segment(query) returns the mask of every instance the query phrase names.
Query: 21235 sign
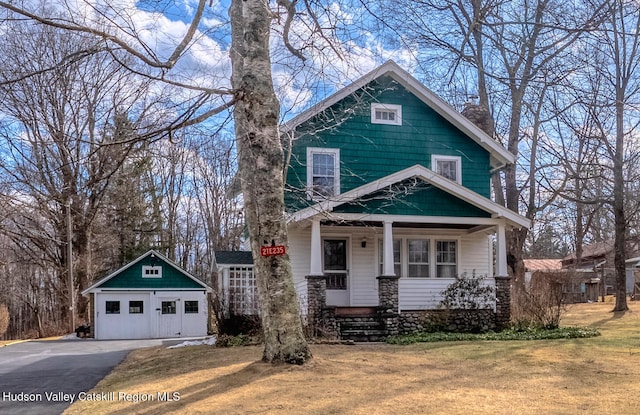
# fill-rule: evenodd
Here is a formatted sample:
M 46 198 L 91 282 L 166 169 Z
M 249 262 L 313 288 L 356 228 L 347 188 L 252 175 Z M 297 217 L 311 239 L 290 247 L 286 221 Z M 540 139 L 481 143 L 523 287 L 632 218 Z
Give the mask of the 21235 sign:
M 285 246 L 281 245 L 277 245 L 273 246 L 262 246 L 261 249 L 261 256 L 265 257 L 281 255 L 284 255 L 286 252 Z

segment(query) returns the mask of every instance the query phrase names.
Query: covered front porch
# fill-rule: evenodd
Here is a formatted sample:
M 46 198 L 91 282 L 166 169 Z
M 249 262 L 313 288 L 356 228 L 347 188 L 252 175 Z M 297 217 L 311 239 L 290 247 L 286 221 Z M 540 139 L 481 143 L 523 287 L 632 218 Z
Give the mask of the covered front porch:
M 306 299 L 306 312 L 309 324 L 328 332 L 340 333 L 338 321 L 366 321 L 374 317 L 380 324 L 371 330 L 384 329 L 388 335 L 403 331 L 398 317 L 403 313 L 409 316 L 412 312 L 437 309 L 441 299 L 440 293 L 454 281 L 456 276 L 475 274 L 486 278 L 489 284 L 495 284 L 500 299 L 495 306 L 496 317 L 503 322 L 509 322 L 509 280 L 507 270 L 505 232 L 509 222 L 503 218 L 402 216 L 334 213 L 312 217 L 298 225 L 291 235 L 293 257 L 308 259 L 304 285 L 299 285 L 298 291 L 301 297 Z M 294 263 L 294 276 L 302 272 Z M 373 323 L 366 322 L 365 326 L 374 327 Z

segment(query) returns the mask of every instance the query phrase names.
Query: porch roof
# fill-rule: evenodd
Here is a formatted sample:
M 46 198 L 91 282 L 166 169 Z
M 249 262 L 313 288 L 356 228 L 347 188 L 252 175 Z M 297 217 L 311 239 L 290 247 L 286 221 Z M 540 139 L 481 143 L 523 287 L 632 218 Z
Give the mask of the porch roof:
M 530 220 L 478 194 L 459 184 L 444 177 L 421 165 L 415 165 L 349 191 L 290 214 L 287 220 L 288 223 L 294 223 L 320 215 L 326 215 L 327 219 L 344 220 L 377 221 L 387 220 L 418 223 L 441 223 L 487 225 L 495 224 L 495 219 L 504 219 L 510 226 L 519 227 L 530 227 Z M 473 218 L 459 217 L 392 215 L 357 213 L 331 213 L 337 206 L 357 200 L 362 197 L 376 192 L 389 186 L 411 178 L 416 178 L 434 186 L 458 198 L 491 214 L 491 218 Z

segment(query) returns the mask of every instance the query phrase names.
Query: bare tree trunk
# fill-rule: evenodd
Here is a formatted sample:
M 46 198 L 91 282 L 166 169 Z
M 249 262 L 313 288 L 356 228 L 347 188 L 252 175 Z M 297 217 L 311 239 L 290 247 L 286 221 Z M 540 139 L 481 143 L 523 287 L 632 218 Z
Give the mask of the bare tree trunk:
M 624 100 L 620 97 L 624 95 L 624 90 L 618 89 L 616 103 L 616 136 L 615 151 L 613 159 L 613 174 L 614 178 L 613 191 L 613 206 L 615 230 L 614 249 L 614 260 L 616 287 L 616 303 L 613 311 L 624 311 L 628 310 L 626 298 L 626 271 L 625 267 L 626 255 L 626 220 L 624 206 L 625 197 L 624 192 L 623 162 L 624 144 Z
M 244 199 L 245 216 L 249 232 L 254 259 L 265 345 L 263 356 L 264 361 L 302 364 L 312 357 L 303 333 L 291 268 L 288 255 L 265 257 L 260 256 L 260 245 L 273 243 L 288 246 L 287 228 L 284 218 L 284 202 L 283 151 L 278 131 L 279 113 L 279 103 L 274 92 L 271 71 L 269 36 L 272 15 L 267 2 L 259 0 L 232 0 L 229 12 L 232 28 L 232 85 L 236 93 L 237 102 L 234 108 L 234 119 L 239 158 L 239 172 Z

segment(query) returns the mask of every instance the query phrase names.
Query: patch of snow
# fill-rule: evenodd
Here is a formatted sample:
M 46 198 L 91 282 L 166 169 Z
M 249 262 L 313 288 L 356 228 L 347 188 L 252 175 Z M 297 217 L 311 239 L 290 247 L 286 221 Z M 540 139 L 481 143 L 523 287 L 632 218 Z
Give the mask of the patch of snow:
M 71 333 L 61 337 L 61 340 L 74 340 L 78 339 L 79 340 L 83 338 L 78 337 L 76 333 Z
M 169 349 L 184 347 L 192 346 L 207 345 L 211 346 L 215 345 L 217 338 L 214 336 L 208 338 L 200 340 L 190 341 L 186 341 L 179 344 L 167 347 Z

